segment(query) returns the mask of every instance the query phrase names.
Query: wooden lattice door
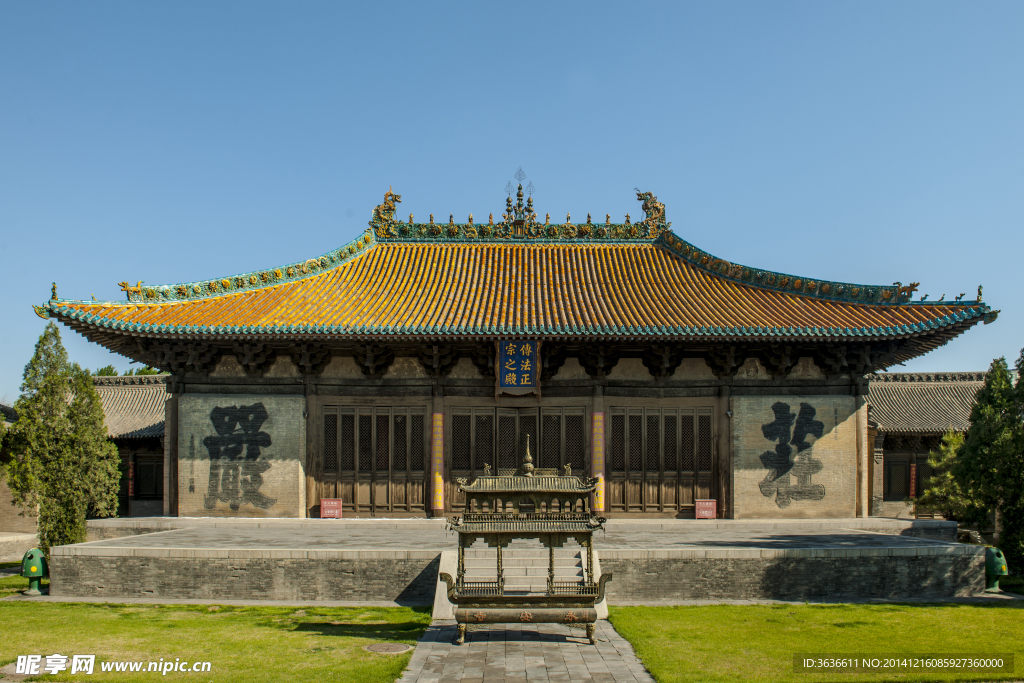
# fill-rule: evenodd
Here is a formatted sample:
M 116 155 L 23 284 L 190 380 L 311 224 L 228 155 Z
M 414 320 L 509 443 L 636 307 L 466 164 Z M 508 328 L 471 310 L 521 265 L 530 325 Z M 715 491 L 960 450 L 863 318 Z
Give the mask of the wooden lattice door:
M 344 513 L 364 514 L 425 513 L 428 457 L 428 436 L 426 408 L 357 406 L 324 407 L 322 453 L 321 498 L 342 498 Z
M 446 505 L 449 511 L 463 511 L 466 503 L 464 494 L 458 490 L 457 478 L 471 479 L 482 474 L 487 464 L 495 474 L 499 470 L 515 469 L 521 464 L 528 442 L 535 467 L 550 468 L 561 468 L 568 463 L 575 474 L 587 474 L 588 446 L 585 427 L 586 411 L 583 407 L 527 408 L 488 408 L 456 407 L 451 412 L 449 472 Z
M 695 509 L 694 500 L 714 497 L 713 479 L 714 459 L 712 412 L 711 408 L 612 408 L 608 438 L 607 491 L 609 510 L 613 512 L 664 513 L 689 513 Z

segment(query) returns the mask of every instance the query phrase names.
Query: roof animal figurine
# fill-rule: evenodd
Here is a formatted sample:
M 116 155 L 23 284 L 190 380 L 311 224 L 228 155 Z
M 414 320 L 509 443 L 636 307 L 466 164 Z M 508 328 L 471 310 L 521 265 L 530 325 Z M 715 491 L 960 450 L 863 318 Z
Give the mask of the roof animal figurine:
M 369 224 L 376 234 L 379 239 L 397 236 L 394 228 L 400 221 L 396 220 L 397 203 L 402 203 L 401 195 L 394 193 L 392 188 L 385 193 L 383 202 L 374 208 L 372 218 Z

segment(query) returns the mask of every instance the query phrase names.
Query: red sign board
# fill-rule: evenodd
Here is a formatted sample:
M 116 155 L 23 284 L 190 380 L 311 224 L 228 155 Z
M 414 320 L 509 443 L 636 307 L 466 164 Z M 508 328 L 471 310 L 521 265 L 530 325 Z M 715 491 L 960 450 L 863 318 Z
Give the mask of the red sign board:
M 703 500 L 699 499 L 695 501 L 697 519 L 715 519 L 717 516 L 717 502 L 715 499 Z
M 910 474 L 909 497 L 912 498 L 916 498 L 917 481 L 917 468 L 916 463 L 910 463 Z
M 342 499 L 321 499 L 320 508 L 320 518 L 325 519 L 329 518 L 336 519 L 342 518 Z

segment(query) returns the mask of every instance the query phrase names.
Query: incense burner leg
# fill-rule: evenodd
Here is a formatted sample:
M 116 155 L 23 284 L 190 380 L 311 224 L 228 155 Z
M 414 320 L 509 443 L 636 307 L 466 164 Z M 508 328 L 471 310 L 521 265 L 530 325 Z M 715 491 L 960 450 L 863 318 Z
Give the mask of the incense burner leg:
M 457 635 L 454 644 L 458 645 L 462 645 L 465 641 L 465 637 L 466 633 L 467 625 L 461 623 L 457 625 Z
M 595 627 L 596 627 L 594 623 L 587 623 L 586 626 L 586 633 L 591 645 L 596 644 L 595 635 Z
M 496 549 L 497 551 L 497 580 L 502 594 L 504 594 L 504 578 L 503 571 L 502 548 L 500 542 L 499 542 Z
M 458 549 L 458 569 L 457 580 L 459 585 L 463 584 L 465 569 L 465 564 L 464 560 L 465 550 L 461 542 Z

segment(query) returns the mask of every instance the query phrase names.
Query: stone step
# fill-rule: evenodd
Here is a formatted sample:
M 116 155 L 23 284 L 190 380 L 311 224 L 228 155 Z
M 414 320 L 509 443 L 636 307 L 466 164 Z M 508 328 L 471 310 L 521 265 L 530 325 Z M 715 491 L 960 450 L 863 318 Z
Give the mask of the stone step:
M 510 577 L 522 577 L 547 576 L 548 572 L 547 568 L 535 567 L 504 567 L 504 575 L 507 579 Z M 466 568 L 465 576 L 497 576 L 496 568 L 491 567 L 489 568 Z M 583 574 L 582 569 L 574 568 L 561 568 L 555 567 L 555 576 L 575 576 Z
M 543 567 L 545 568 L 549 565 L 548 560 L 524 560 L 520 559 L 510 560 L 503 557 L 503 565 L 506 567 L 514 566 L 519 567 Z M 489 558 L 466 558 L 463 565 L 467 567 L 496 567 L 497 563 L 496 558 L 493 557 Z M 555 567 L 583 567 L 583 562 L 579 559 L 569 559 L 561 560 L 556 558 L 555 563 Z

